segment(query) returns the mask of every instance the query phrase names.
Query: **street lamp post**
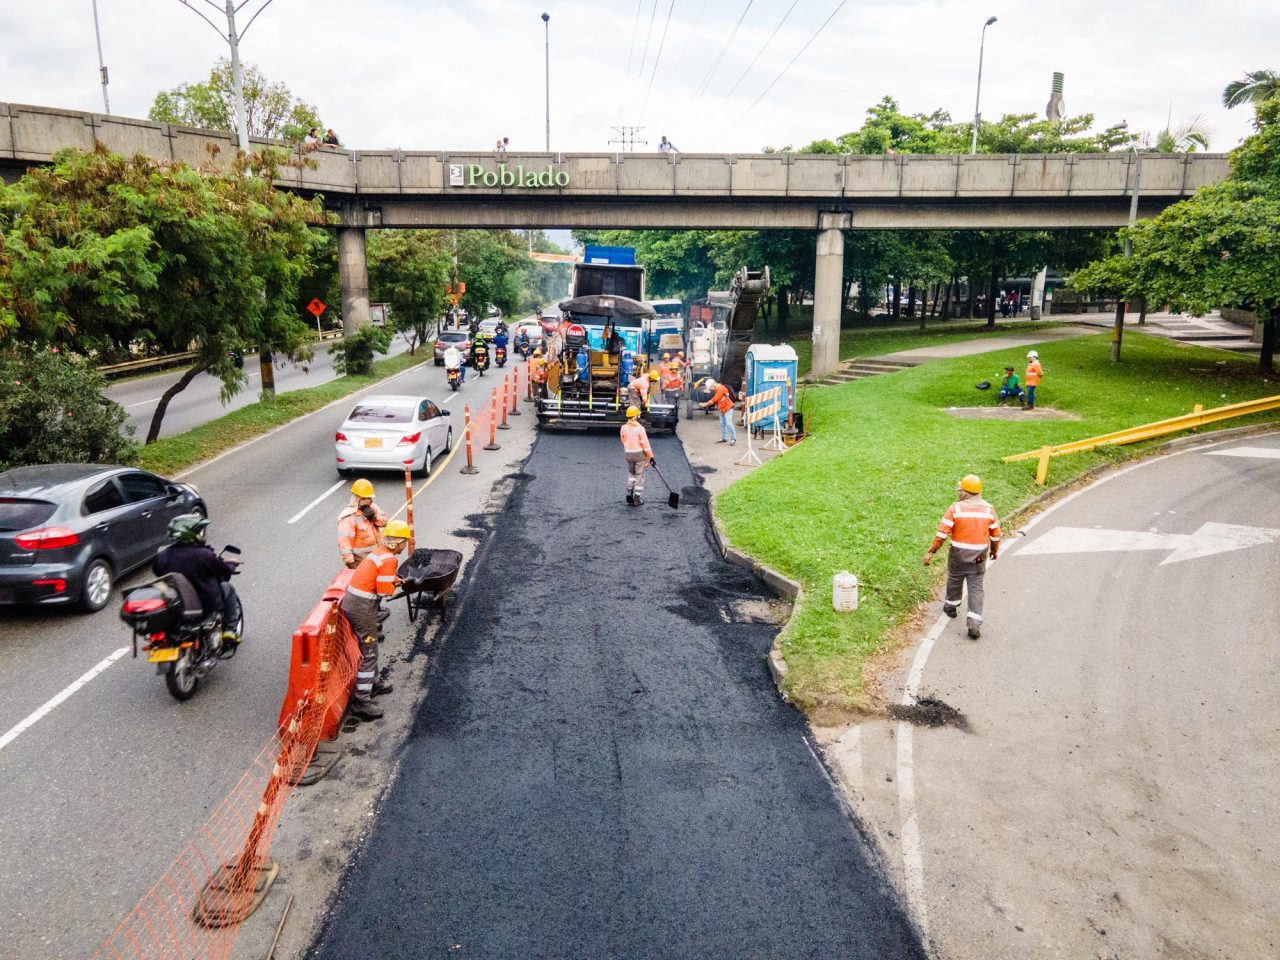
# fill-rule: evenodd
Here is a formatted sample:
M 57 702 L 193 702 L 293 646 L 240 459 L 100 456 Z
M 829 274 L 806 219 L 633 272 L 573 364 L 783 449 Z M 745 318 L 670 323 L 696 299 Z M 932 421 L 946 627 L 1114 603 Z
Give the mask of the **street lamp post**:
M 975 112 L 971 143 L 971 154 L 976 154 L 980 119 L 980 97 L 982 70 L 986 28 L 997 22 L 997 17 L 991 16 L 985 23 L 982 30 L 980 45 L 980 53 L 978 70 L 977 91 L 975 98 Z
M 104 112 L 110 114 L 108 94 L 108 71 L 103 58 L 101 36 L 98 13 L 97 0 L 93 0 L 93 9 L 96 40 L 104 105 Z
M 549 95 L 549 14 L 545 12 L 540 15 L 544 25 L 545 71 L 546 113 L 546 150 L 550 152 L 550 118 Z

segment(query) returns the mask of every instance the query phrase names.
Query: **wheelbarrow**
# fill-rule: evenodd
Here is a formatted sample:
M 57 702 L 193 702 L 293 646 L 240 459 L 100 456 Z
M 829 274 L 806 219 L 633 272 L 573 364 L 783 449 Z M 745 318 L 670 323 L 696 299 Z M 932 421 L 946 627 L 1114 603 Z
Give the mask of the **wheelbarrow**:
M 456 580 L 462 563 L 462 554 L 454 550 L 425 549 L 418 549 L 400 565 L 398 574 L 402 581 L 401 588 L 405 597 L 410 621 L 414 622 L 420 612 L 425 612 L 433 608 L 439 611 L 442 621 L 445 617 L 448 594 Z

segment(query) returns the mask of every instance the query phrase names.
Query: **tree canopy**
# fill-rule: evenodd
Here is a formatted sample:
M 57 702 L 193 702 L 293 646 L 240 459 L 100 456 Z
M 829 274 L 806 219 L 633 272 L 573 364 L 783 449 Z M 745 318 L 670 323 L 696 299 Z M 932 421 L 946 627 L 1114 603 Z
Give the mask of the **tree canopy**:
M 147 116 L 151 121 L 170 123 L 206 129 L 231 130 L 236 129 L 236 111 L 234 87 L 230 61 L 226 57 L 216 60 L 207 81 L 181 84 L 170 90 L 158 93 Z M 243 67 L 245 106 L 250 136 L 301 141 L 311 127 L 325 129 L 316 108 L 295 96 L 284 82 L 269 80 L 256 65 L 245 63 Z

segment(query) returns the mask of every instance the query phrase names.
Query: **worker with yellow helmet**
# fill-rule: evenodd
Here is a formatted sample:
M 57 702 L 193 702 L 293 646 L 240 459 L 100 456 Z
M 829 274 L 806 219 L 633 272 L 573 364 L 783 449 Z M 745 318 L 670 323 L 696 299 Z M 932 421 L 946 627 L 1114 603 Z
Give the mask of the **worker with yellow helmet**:
M 379 542 L 381 530 L 387 523 L 387 515 L 373 502 L 374 488 L 370 481 L 364 478 L 357 478 L 351 486 L 351 495 L 348 505 L 341 511 L 338 521 L 338 544 L 342 561 L 348 568 L 354 569 L 362 558 L 370 553 Z
M 1001 536 L 999 519 L 993 507 L 982 498 L 982 482 L 978 476 L 969 473 L 960 480 L 957 491 L 957 500 L 947 509 L 939 523 L 934 539 L 924 558 L 924 565 L 928 566 L 934 554 L 946 540 L 950 539 L 946 588 L 943 610 L 948 617 L 955 618 L 962 596 L 962 589 L 967 587 L 968 603 L 967 622 L 968 636 L 972 639 L 980 638 L 984 594 L 983 581 L 988 554 L 991 560 L 997 558 Z
M 355 686 L 350 705 L 350 712 L 359 719 L 374 720 L 383 717 L 383 711 L 372 702 L 373 698 L 392 692 L 392 684 L 377 682 L 378 664 L 378 632 L 382 600 L 393 595 L 400 581 L 396 558 L 413 536 L 411 528 L 404 521 L 392 520 L 385 524 L 381 542 L 357 564 L 339 606 L 352 628 L 360 645 L 361 659 L 357 669 Z
M 627 466 L 626 500 L 629 505 L 636 506 L 642 504 L 642 494 L 644 487 L 644 473 L 648 466 L 656 464 L 644 426 L 640 422 L 641 410 L 637 405 L 630 405 L 626 412 L 627 420 L 619 431 Z
M 650 392 L 655 390 L 659 377 L 657 369 L 638 375 L 627 384 L 627 397 L 629 406 L 638 407 L 641 411 L 648 409 Z

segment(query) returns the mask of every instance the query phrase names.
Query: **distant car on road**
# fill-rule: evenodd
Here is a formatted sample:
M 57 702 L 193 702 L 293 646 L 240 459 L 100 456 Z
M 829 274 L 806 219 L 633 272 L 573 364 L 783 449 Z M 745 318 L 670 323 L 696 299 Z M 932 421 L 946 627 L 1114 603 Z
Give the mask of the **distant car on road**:
M 469 358 L 471 339 L 468 333 L 464 331 L 442 331 L 437 338 L 434 347 L 434 366 L 444 366 L 444 353 L 451 345 L 460 351 L 464 366 Z
M 499 323 L 504 322 L 499 318 L 489 318 L 480 322 L 479 327 L 481 334 L 488 340 L 492 340 L 496 335 L 496 329 Z
M 345 477 L 355 470 L 404 470 L 406 466 L 420 476 L 429 476 L 434 458 L 452 450 L 453 434 L 449 412 L 425 397 L 401 395 L 371 395 L 357 402 L 335 433 L 335 454 L 338 473 Z
M 159 549 L 167 544 L 167 525 L 177 515 L 194 512 L 207 516 L 207 508 L 195 487 L 129 467 L 80 464 L 55 464 L 15 468 L 0 474 L 0 604 L 73 604 L 93 613 L 108 604 L 114 583 L 132 570 L 152 560 Z
M 537 320 L 524 320 L 515 325 L 510 332 L 510 340 L 513 345 L 517 342 L 522 331 L 528 334 L 532 350 L 544 345 L 544 334 L 542 326 Z

